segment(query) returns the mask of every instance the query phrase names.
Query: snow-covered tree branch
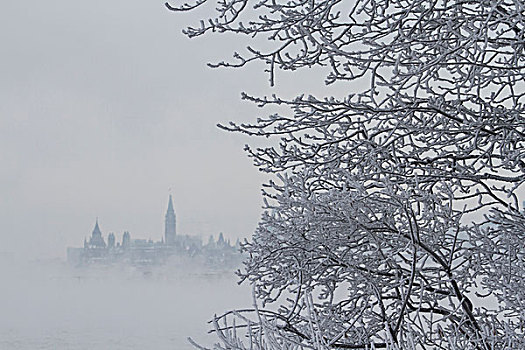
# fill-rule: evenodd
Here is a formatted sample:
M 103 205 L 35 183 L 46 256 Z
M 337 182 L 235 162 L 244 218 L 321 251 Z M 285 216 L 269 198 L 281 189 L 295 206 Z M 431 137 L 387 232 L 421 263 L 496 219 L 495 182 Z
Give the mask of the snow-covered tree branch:
M 217 1 L 215 13 L 198 27 L 185 30 L 191 38 L 211 32 L 245 34 L 253 39 L 245 54 L 234 53 L 234 61 L 217 63 L 212 66 L 242 67 L 253 61 L 266 62 L 272 85 L 277 70 L 297 71 L 319 65 L 327 71 L 325 84 L 335 83 L 347 92 L 347 98 L 303 96 L 290 100 L 242 95 L 246 99 L 262 106 L 277 105 L 289 107 L 289 114 L 274 114 L 251 123 L 231 123 L 221 128 L 254 136 L 277 136 L 280 145 L 247 150 L 260 170 L 276 175 L 266 187 L 267 209 L 252 240 L 243 247 L 249 254 L 240 277 L 252 284 L 257 301 L 253 309 L 226 313 L 214 321 L 221 349 L 516 349 L 525 347 L 525 224 L 520 198 L 525 183 L 525 4 L 519 1 L 341 0 L 253 1 L 249 0 Z M 193 4 L 166 4 L 172 10 L 188 10 L 205 5 L 212 0 L 201 0 Z

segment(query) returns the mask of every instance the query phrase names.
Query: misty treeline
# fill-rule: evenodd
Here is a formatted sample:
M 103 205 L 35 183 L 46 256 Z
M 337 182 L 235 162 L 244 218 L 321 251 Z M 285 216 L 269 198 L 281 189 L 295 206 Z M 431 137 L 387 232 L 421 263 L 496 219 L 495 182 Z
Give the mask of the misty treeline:
M 210 16 L 195 27 L 184 30 L 190 38 L 217 32 L 247 37 L 251 46 L 212 67 L 244 67 L 251 62 L 264 62 L 272 86 L 278 70 L 293 71 L 300 90 L 303 70 L 318 66 L 326 72 L 324 84 L 332 84 L 347 97 L 301 95 L 292 100 L 243 94 L 243 98 L 263 107 L 276 106 L 286 111 L 244 123 L 232 123 L 222 128 L 256 137 L 275 137 L 279 144 L 247 149 L 257 168 L 275 176 L 265 187 L 266 210 L 251 240 L 242 246 L 248 257 L 239 276 L 253 287 L 255 303 L 250 309 L 225 312 L 214 319 L 218 349 L 525 349 L 525 218 L 520 202 L 524 195 L 525 165 L 525 119 L 524 108 L 525 78 L 525 3 L 520 0 L 218 0 L 198 0 L 194 3 L 166 3 L 171 11 L 188 11 L 199 7 Z

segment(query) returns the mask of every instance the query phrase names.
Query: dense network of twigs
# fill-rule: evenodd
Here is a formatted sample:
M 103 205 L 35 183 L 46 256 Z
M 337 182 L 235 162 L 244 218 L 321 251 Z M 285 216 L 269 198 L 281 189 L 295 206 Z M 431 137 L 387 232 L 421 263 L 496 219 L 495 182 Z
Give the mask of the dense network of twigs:
M 321 65 L 328 72 L 325 83 L 336 83 L 349 94 L 343 99 L 302 95 L 292 100 L 243 96 L 262 106 L 275 104 L 289 107 L 289 115 L 276 114 L 245 124 L 231 124 L 222 128 L 255 136 L 276 136 L 281 140 L 279 146 L 247 150 L 259 168 L 277 176 L 266 188 L 267 209 L 251 242 L 243 246 L 249 255 L 239 276 L 253 285 L 256 302 L 253 309 L 229 312 L 214 320 L 219 340 L 216 349 L 525 349 L 525 218 L 519 202 L 525 180 L 525 3 L 520 0 L 255 0 L 219 0 L 212 18 L 185 32 L 191 37 L 213 32 L 241 33 L 254 39 L 244 55 L 235 52 L 233 62 L 222 62 L 213 66 L 241 67 L 252 61 L 266 62 L 272 85 L 276 70 L 297 70 Z M 196 4 L 166 5 L 172 10 L 192 10 L 213 0 L 200 0 Z

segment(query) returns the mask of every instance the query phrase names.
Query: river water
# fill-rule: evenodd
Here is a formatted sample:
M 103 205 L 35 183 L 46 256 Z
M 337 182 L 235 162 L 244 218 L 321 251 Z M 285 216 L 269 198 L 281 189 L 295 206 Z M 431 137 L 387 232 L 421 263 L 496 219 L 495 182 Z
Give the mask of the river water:
M 206 321 L 215 315 L 229 309 L 249 306 L 251 299 L 249 288 L 245 286 L 238 287 L 233 273 L 211 273 L 204 271 L 193 271 L 189 268 L 175 271 L 167 269 L 136 269 L 125 266 L 121 267 L 85 269 L 73 269 L 60 262 L 38 262 L 18 264 L 4 262 L 0 268 L 0 349 L 31 350 L 65 349 L 80 350 L 118 350 L 149 349 L 158 350 L 171 349 L 178 350 L 193 349 L 186 337 L 191 337 L 203 345 L 210 346 L 216 338 L 206 334 L 209 327 Z

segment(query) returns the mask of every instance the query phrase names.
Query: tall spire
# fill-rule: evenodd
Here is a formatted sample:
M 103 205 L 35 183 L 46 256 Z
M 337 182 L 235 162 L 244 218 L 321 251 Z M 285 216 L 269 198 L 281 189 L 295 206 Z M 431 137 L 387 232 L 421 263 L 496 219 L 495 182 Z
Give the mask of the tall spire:
M 167 211 L 170 212 L 174 212 L 172 200 L 172 196 L 170 193 L 169 198 L 168 208 Z
M 165 218 L 165 244 L 169 245 L 173 245 L 175 241 L 176 229 L 176 218 L 173 206 L 172 200 L 172 196 L 170 193 L 169 198 L 168 206 Z

